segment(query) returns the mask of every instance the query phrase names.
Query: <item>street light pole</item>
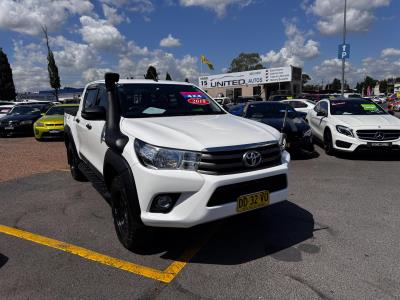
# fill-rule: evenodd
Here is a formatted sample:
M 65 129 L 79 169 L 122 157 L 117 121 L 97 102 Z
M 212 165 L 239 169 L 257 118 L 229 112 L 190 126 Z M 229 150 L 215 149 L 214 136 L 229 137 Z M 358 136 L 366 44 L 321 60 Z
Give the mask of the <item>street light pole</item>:
M 344 13 L 344 17 L 343 34 L 343 45 L 346 44 L 346 33 L 347 27 L 346 29 L 347 23 L 346 25 L 347 4 L 347 0 L 345 0 Z M 342 74 L 341 89 L 341 93 L 342 97 L 344 96 L 344 92 L 345 70 L 345 59 L 346 58 L 342 57 Z

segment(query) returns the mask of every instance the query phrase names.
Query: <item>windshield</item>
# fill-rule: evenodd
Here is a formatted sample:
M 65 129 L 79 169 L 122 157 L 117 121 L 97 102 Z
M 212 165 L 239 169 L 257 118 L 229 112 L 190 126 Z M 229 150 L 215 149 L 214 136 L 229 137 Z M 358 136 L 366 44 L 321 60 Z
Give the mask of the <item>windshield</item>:
M 51 108 L 46 112 L 46 115 L 64 115 L 65 111 L 66 112 L 70 114 L 76 114 L 77 110 L 78 110 L 78 106 L 65 106 L 67 107 L 60 106 L 56 106 Z
M 40 114 L 41 112 L 40 107 L 24 106 L 16 106 L 11 110 L 9 114 L 12 115 L 17 115 L 34 114 Z
M 296 111 L 289 105 L 281 103 L 263 103 L 261 104 L 250 104 L 247 108 L 246 113 L 246 117 L 251 118 L 259 119 L 268 118 L 284 118 L 286 110 L 287 112 L 287 117 L 292 119 L 298 116 Z
M 332 100 L 330 104 L 331 114 L 334 115 L 379 115 L 388 114 L 384 110 L 373 102 L 366 100 L 362 100 L 354 99 L 352 100 Z
M 118 87 L 118 93 L 121 104 L 123 117 L 132 118 L 159 117 L 178 116 L 201 115 L 226 114 L 214 101 L 201 91 L 194 86 L 188 85 L 156 84 L 123 84 Z

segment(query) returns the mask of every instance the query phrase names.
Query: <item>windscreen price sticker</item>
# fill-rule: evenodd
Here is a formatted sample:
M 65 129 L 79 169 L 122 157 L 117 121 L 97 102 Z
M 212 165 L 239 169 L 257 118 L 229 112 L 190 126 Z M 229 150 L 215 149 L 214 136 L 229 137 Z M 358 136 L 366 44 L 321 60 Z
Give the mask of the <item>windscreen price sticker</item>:
M 199 92 L 181 92 L 180 94 L 185 98 L 188 103 L 195 105 L 209 105 L 210 103 L 210 102 L 203 93 Z

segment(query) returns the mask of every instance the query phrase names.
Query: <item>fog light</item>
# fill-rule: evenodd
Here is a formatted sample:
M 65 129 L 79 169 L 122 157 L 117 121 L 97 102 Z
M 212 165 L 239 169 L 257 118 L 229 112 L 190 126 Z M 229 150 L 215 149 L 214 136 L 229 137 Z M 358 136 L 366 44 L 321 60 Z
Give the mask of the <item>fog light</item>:
M 180 195 L 181 194 L 160 194 L 155 197 L 152 203 L 150 210 L 152 212 L 167 213 L 171 211 L 176 202 Z

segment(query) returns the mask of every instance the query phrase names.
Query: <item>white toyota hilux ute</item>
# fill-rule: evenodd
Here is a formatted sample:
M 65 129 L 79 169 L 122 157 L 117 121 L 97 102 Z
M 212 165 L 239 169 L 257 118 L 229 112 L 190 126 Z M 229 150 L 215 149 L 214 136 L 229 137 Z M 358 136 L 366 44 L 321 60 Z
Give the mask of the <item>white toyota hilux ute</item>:
M 95 176 L 103 182 L 109 193 L 116 232 L 122 244 L 129 249 L 143 246 L 152 227 L 189 227 L 263 207 L 287 199 L 287 175 L 290 156 L 284 149 L 280 133 L 272 127 L 228 114 L 202 90 L 189 83 L 166 81 L 140 80 L 119 80 L 119 74 L 107 73 L 104 80 L 90 83 L 85 88 L 76 116 L 65 114 L 65 142 L 72 176 L 79 181 Z

